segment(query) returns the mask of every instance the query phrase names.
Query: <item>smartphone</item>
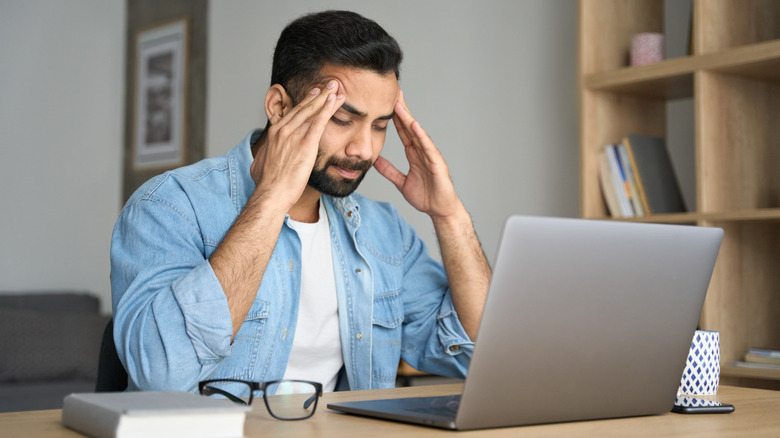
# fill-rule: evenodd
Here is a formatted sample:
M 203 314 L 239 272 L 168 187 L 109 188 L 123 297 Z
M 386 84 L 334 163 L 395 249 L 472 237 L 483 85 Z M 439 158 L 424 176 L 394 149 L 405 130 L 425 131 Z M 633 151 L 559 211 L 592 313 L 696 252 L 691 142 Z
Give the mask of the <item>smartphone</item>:
M 672 411 L 673 412 L 685 414 L 698 414 L 721 413 L 729 413 L 734 411 L 735 409 L 733 405 L 720 402 L 719 401 L 709 400 L 687 396 L 678 396 L 675 401 Z

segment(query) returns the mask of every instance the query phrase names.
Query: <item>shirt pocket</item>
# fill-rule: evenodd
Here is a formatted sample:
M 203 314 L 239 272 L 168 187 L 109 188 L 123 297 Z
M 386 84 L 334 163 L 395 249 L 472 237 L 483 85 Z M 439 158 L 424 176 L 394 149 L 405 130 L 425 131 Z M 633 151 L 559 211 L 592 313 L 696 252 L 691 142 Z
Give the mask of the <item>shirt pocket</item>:
M 395 291 L 389 293 L 374 297 L 372 321 L 373 324 L 387 329 L 395 329 L 404 321 L 403 304 L 401 300 L 399 291 Z
M 372 323 L 372 373 L 373 387 L 381 388 L 394 386 L 398 364 L 400 360 L 402 333 L 402 324 L 404 320 L 403 305 L 399 292 L 395 291 L 374 297 Z
M 270 314 L 270 302 L 256 300 L 246 317 L 238 333 L 236 334 L 235 341 L 243 340 L 258 341 L 261 339 L 267 320 Z

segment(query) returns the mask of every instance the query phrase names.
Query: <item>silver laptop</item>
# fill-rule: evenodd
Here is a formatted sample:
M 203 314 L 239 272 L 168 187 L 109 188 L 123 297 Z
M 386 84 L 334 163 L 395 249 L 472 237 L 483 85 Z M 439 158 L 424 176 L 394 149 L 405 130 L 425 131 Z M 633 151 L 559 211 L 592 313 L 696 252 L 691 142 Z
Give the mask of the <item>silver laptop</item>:
M 349 413 L 461 430 L 659 414 L 671 411 L 724 232 L 718 228 L 553 218 L 512 216 L 505 225 L 476 345 L 461 395 L 336 403 L 327 404 L 330 409 Z

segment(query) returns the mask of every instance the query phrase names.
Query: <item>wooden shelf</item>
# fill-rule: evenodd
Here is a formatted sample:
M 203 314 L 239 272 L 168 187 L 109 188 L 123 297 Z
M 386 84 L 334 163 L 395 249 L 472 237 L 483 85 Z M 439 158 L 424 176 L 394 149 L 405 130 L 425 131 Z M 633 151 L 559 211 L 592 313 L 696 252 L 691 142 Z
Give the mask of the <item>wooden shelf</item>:
M 721 365 L 721 376 L 728 377 L 753 378 L 775 380 L 780 380 L 780 370 L 763 369 L 757 368 L 741 367 L 729 365 Z
M 689 150 L 684 152 L 695 159 L 685 164 L 688 175 L 693 175 L 696 211 L 614 220 L 721 227 L 725 235 L 701 314 L 700 328 L 720 332 L 722 362 L 728 364 L 742 359 L 749 348 L 755 345 L 780 346 L 780 270 L 776 269 L 780 254 L 780 132 L 777 116 L 780 112 L 780 0 L 693 0 L 691 23 L 692 54 L 643 66 L 627 67 L 632 36 L 645 32 L 673 33 L 664 29 L 664 8 L 677 6 L 663 0 L 580 0 L 579 23 L 579 45 L 581 217 L 610 220 L 599 182 L 599 151 L 607 144 L 616 144 L 629 133 L 670 138 L 675 134 L 667 104 L 671 100 L 691 98 L 693 115 Z M 780 372 L 728 366 L 722 368 L 724 377 L 746 384 L 778 388 Z
M 630 67 L 587 75 L 584 79 L 584 87 L 589 90 L 598 91 L 611 91 L 655 98 L 672 99 L 693 97 L 694 72 L 701 70 L 706 70 L 780 83 L 780 41 L 770 41 L 708 54 L 670 59 L 644 66 Z
M 609 91 L 625 93 L 649 97 L 671 99 L 689 97 L 693 96 L 693 75 L 697 65 L 697 59 L 692 57 L 685 57 L 666 60 L 645 66 L 623 68 L 618 70 L 592 74 L 585 77 L 584 82 L 585 88 L 595 91 Z
M 621 218 L 601 217 L 592 219 L 624 221 L 629 222 L 661 223 L 678 224 L 695 224 L 701 222 L 737 222 L 760 221 L 780 221 L 780 208 L 767 209 L 736 211 L 714 212 L 696 212 L 682 213 L 656 214 L 645 216 L 629 218 Z
M 756 79 L 780 83 L 780 40 L 759 43 L 727 50 L 719 53 L 712 53 L 700 56 L 699 69 L 716 71 Z

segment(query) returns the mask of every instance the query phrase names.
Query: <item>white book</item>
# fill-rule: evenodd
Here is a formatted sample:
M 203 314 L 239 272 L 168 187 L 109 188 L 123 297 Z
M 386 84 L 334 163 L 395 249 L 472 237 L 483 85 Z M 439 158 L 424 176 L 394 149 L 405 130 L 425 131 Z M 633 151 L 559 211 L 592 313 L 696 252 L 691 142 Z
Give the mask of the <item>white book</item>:
M 613 145 L 607 145 L 605 149 L 609 162 L 611 170 L 616 193 L 621 211 L 623 217 L 631 217 L 635 216 L 631 203 L 626 192 L 621 168 L 618 160 L 616 147 Z
M 238 405 L 226 400 L 215 399 L 187 392 L 171 391 L 141 391 L 135 392 L 79 393 L 71 394 L 65 397 L 62 412 L 62 425 L 92 437 L 99 438 L 149 437 L 243 437 L 246 414 L 251 408 L 247 406 Z

